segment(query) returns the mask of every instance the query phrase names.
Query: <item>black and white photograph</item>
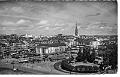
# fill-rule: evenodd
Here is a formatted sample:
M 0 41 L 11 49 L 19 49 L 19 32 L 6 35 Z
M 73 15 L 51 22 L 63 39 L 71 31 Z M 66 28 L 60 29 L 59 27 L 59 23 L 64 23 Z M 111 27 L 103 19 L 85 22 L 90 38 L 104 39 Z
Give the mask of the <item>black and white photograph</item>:
M 118 70 L 118 9 L 117 0 L 0 0 L 0 75 L 57 75 L 90 75 L 111 74 L 117 74 Z

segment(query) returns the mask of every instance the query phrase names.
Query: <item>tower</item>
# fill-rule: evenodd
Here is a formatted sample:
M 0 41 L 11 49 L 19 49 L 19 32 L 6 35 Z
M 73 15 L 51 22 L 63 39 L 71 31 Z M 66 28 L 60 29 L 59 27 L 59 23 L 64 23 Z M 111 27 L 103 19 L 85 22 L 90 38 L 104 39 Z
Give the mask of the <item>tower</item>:
M 75 36 L 78 36 L 78 31 L 77 24 L 76 22 L 75 32 Z

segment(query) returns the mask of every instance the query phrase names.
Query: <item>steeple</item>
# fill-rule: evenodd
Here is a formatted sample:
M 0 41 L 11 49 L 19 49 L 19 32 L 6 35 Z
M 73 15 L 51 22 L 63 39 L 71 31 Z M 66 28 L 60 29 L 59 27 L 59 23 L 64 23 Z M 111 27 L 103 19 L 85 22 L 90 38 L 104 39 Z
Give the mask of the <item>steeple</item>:
M 77 24 L 76 22 L 75 34 L 75 36 L 78 36 L 78 31 Z

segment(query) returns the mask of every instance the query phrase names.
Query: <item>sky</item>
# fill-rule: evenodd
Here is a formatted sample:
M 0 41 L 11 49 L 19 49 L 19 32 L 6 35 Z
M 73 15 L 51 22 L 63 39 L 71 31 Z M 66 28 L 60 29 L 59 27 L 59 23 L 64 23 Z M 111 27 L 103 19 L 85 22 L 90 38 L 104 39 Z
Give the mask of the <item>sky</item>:
M 26 1 L 13 1 L 9 2 L 9 1 L 7 2 L 0 2 L 0 34 L 23 34 L 42 35 L 54 35 L 61 34 L 70 35 L 74 35 L 76 23 L 78 23 L 77 24 L 79 35 L 117 35 L 117 27 L 118 29 L 117 22 L 117 6 L 115 2 L 44 2 Z

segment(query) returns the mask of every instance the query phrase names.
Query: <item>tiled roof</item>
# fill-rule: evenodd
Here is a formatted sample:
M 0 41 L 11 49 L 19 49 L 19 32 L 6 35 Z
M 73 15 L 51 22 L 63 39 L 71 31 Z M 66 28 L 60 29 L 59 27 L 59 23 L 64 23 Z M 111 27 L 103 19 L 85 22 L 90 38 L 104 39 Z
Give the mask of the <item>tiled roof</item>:
M 43 46 L 52 47 L 65 46 L 67 45 L 64 43 L 54 43 L 52 44 L 40 44 L 37 46 Z

